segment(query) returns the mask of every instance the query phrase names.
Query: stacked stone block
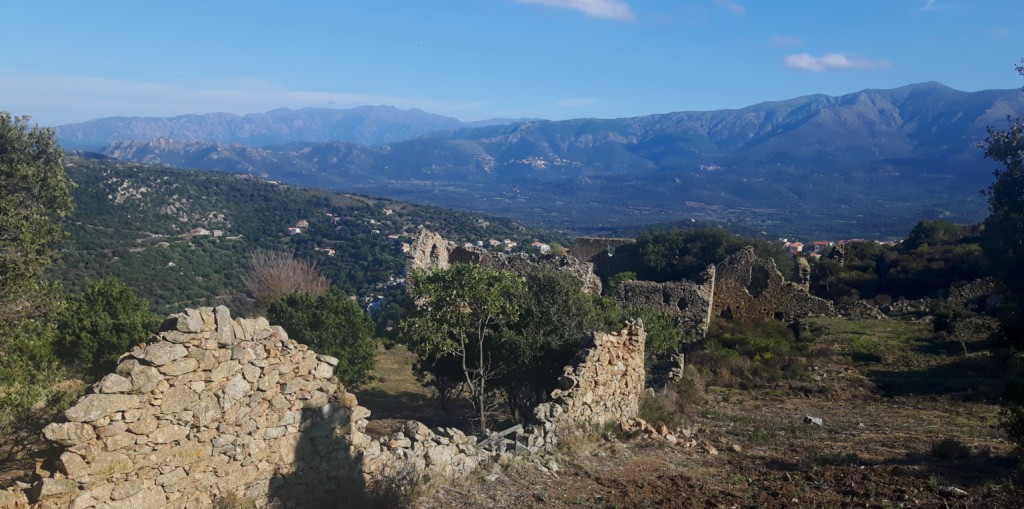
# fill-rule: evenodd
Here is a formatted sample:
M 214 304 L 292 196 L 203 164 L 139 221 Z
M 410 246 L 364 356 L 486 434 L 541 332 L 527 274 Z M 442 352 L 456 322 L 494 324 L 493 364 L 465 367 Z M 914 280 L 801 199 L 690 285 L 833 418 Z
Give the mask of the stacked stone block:
M 622 421 L 637 415 L 645 384 L 645 371 L 644 364 L 646 335 L 641 320 L 630 320 L 621 331 L 609 333 L 595 333 L 589 344 L 582 349 L 572 365 L 566 366 L 559 380 L 560 387 L 551 392 L 551 401 L 539 405 L 533 410 L 536 423 L 526 438 L 529 449 L 545 448 L 550 450 L 558 441 L 558 431 L 581 426 L 589 426 Z

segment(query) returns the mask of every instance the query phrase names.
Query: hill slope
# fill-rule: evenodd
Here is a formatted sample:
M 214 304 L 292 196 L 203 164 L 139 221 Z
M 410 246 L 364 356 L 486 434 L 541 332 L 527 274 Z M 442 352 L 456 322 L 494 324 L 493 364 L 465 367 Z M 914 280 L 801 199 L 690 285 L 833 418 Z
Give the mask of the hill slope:
M 315 260 L 320 269 L 347 293 L 365 296 L 378 293 L 393 278 L 401 278 L 405 261 L 400 243 L 410 242 L 417 226 L 423 223 L 453 239 L 520 238 L 549 235 L 511 221 L 367 197 L 285 186 L 243 176 L 191 171 L 110 160 L 73 157 L 67 163 L 68 174 L 78 187 L 74 190 L 75 212 L 64 222 L 70 236 L 61 247 L 61 258 L 50 273 L 72 291 L 81 288 L 86 280 L 110 276 L 120 277 L 163 311 L 171 312 L 186 306 L 226 304 L 244 294 L 242 278 L 248 267 L 248 255 L 258 248 L 295 253 L 296 257 Z M 287 231 L 302 219 L 310 225 L 294 236 Z

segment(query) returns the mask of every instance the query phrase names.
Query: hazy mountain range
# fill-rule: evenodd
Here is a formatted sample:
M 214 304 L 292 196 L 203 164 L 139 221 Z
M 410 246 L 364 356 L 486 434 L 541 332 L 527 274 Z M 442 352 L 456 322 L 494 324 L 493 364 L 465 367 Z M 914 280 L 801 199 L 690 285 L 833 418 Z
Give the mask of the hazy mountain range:
M 958 91 L 936 83 L 924 83 L 888 90 L 867 90 L 841 96 L 814 95 L 731 110 L 671 113 L 630 118 L 526 122 L 442 131 L 405 141 L 376 146 L 339 142 L 297 142 L 259 147 L 213 141 L 180 141 L 170 140 L 113 142 L 102 153 L 122 159 L 221 171 L 252 173 L 271 179 L 355 191 L 500 214 L 559 227 L 601 232 L 646 223 L 695 219 L 736 222 L 794 235 L 901 236 L 919 219 L 940 217 L 965 223 L 984 216 L 984 202 L 977 194 L 988 183 L 994 164 L 981 158 L 986 125 L 1004 126 L 1006 117 L 1024 113 L 1024 94 L 1017 90 Z
M 263 113 L 252 113 L 241 116 L 228 113 L 216 113 L 196 115 L 183 115 L 169 118 L 149 117 L 109 117 L 55 127 L 59 140 L 66 148 L 96 150 L 113 141 L 145 141 L 163 138 L 181 141 L 213 141 L 254 145 L 277 144 L 295 141 L 323 142 L 328 141 L 344 141 L 373 145 L 390 143 L 412 139 L 433 132 L 468 127 L 477 127 L 512 123 L 517 120 L 497 119 L 468 122 L 415 109 L 404 110 L 389 106 L 364 106 L 348 109 L 303 108 L 297 110 L 281 108 Z

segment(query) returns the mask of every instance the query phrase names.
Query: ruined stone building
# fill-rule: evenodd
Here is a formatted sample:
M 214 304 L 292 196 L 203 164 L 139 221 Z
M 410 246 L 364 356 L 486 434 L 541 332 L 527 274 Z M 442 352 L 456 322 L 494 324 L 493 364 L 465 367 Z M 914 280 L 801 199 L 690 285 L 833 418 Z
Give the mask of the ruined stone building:
M 697 281 L 675 281 L 660 283 L 649 281 L 628 281 L 621 283 L 614 291 L 615 300 L 625 306 L 646 306 L 674 316 L 678 327 L 684 329 L 685 335 L 698 340 L 705 335 L 712 317 L 721 317 L 750 322 L 772 319 L 790 321 L 809 316 L 833 316 L 837 314 L 831 302 L 809 294 L 809 267 L 805 260 L 799 258 L 794 276 L 795 282 L 787 282 L 772 259 L 760 257 L 748 246 L 719 263 L 708 267 Z M 630 268 L 636 259 L 625 259 L 610 252 L 607 247 L 629 245 L 628 239 L 584 238 L 582 247 L 573 250 L 587 256 L 586 261 L 597 267 L 597 272 L 606 277 Z
M 191 309 L 170 317 L 159 333 L 123 356 L 115 371 L 101 379 L 57 421 L 45 426 L 44 435 L 56 448 L 53 458 L 37 470 L 40 475 L 27 496 L 14 490 L 0 492 L 0 501 L 19 507 L 31 507 L 89 509 L 210 508 L 221 497 L 244 497 L 260 507 L 325 507 L 347 497 L 357 496 L 375 482 L 397 476 L 461 477 L 505 452 L 528 454 L 553 447 L 561 430 L 581 424 L 621 421 L 634 417 L 644 388 L 644 333 L 642 323 L 630 322 L 619 332 L 594 334 L 564 372 L 549 401 L 537 407 L 533 424 L 516 427 L 513 441 L 492 437 L 481 442 L 455 428 L 433 428 L 413 420 L 385 436 L 370 436 L 367 427 L 372 414 L 332 375 L 338 359 L 313 352 L 264 319 L 232 318 L 227 307 Z
M 532 266 L 548 266 L 567 273 L 579 280 L 583 291 L 600 295 L 602 288 L 601 279 L 595 275 L 593 264 L 580 261 L 572 256 L 544 255 L 533 255 L 525 253 L 498 253 L 474 246 L 455 245 L 438 234 L 426 229 L 421 226 L 408 254 L 406 269 L 409 276 L 417 269 L 444 269 L 455 263 L 480 265 L 502 270 L 506 270 L 522 274 Z

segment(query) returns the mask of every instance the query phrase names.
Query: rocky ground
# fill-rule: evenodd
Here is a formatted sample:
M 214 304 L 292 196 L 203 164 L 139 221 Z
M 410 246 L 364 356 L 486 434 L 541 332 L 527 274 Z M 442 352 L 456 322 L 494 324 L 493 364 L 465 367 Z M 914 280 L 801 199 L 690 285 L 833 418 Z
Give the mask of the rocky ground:
M 416 502 L 419 507 L 599 507 L 603 508 L 686 507 L 1021 507 L 1023 477 L 1014 448 L 996 427 L 998 383 L 989 354 L 980 352 L 963 356 L 959 345 L 935 342 L 926 323 L 827 320 L 813 377 L 754 389 L 709 388 L 707 400 L 688 426 L 696 446 L 669 445 L 664 439 L 626 438 L 610 433 L 574 441 L 571 447 L 533 461 L 515 459 L 505 466 L 453 485 L 427 486 Z M 985 343 L 977 339 L 968 348 L 980 351 Z M 805 416 L 821 418 L 821 425 L 805 422 Z

